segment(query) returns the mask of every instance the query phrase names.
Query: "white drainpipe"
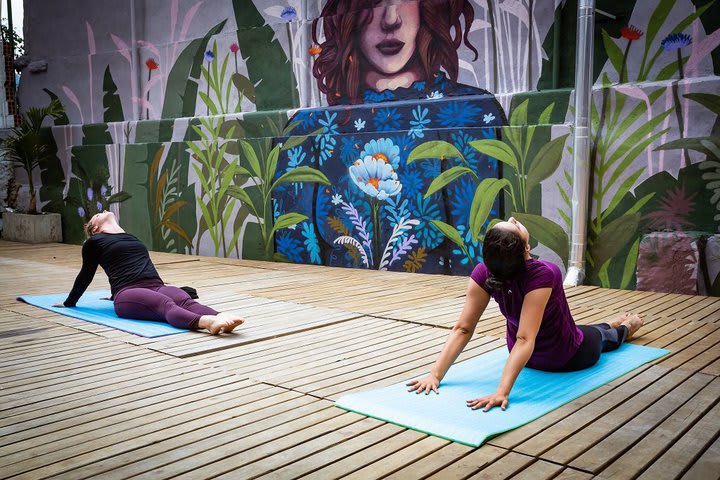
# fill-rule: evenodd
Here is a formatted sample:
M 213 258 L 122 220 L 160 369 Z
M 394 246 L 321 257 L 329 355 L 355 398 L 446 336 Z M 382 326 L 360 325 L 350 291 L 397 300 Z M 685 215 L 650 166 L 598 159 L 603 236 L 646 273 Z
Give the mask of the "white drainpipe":
M 588 218 L 590 150 L 591 143 L 590 134 L 590 119 L 593 79 L 594 8 L 595 0 L 580 0 L 578 6 L 577 39 L 575 87 L 575 131 L 573 149 L 573 171 L 570 249 L 568 269 L 564 282 L 565 286 L 576 286 L 582 284 L 585 274 L 585 256 Z

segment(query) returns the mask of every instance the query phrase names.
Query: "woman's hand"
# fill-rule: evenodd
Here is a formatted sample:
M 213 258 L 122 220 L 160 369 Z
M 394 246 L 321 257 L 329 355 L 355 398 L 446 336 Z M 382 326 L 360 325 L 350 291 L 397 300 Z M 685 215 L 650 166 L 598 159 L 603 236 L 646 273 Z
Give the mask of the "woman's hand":
M 467 401 L 467 406 L 475 410 L 484 407 L 483 411 L 486 412 L 492 408 L 499 405 L 504 412 L 508 404 L 508 395 L 496 392 L 494 394 Z
M 56 303 L 51 306 L 53 307 L 61 308 L 65 308 L 67 307 L 63 304 L 65 303 Z
M 405 384 L 411 388 L 408 389 L 409 393 L 414 391 L 418 394 L 424 391 L 427 395 L 430 391 L 434 391 L 438 395 L 438 389 L 440 381 L 436 376 L 431 373 L 426 377 L 422 379 L 418 380 L 413 380 Z

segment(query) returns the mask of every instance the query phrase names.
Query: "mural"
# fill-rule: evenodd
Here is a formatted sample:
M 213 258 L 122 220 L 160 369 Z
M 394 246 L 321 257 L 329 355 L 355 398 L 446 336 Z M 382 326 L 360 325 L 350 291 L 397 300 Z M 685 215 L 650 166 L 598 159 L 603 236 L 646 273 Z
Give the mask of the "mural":
M 426 273 L 466 274 L 482 259 L 479 245 L 493 219 L 515 215 L 531 229 L 534 255 L 562 264 L 567 263 L 572 161 L 575 2 L 462 0 L 386 1 L 312 0 L 281 3 L 271 0 L 213 3 L 197 0 L 139 1 L 135 28 L 101 14 L 102 6 L 88 0 L 82 16 L 68 20 L 69 41 L 61 49 L 42 27 L 59 15 L 52 6 L 29 10 L 28 50 L 48 60 L 48 73 L 23 75 L 20 100 L 28 107 L 59 97 L 67 112 L 47 133 L 59 162 L 41 173 L 39 197 L 45 210 L 63 212 L 65 241 L 82 242 L 82 225 L 99 207 L 115 209 L 124 224 L 154 250 Z M 716 240 L 720 223 L 720 100 L 717 93 L 720 62 L 720 4 L 707 0 L 597 1 L 592 134 L 592 174 L 586 282 L 607 287 L 720 293 Z

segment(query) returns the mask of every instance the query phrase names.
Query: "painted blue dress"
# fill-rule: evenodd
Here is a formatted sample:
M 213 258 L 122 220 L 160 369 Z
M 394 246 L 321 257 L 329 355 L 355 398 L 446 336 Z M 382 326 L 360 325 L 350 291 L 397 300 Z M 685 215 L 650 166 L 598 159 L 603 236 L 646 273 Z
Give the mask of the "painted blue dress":
M 432 181 L 444 171 L 463 163 L 458 159 L 406 161 L 412 150 L 428 142 L 442 140 L 452 144 L 463 154 L 465 165 L 473 170 L 479 179 L 498 178 L 501 172 L 497 161 L 478 152 L 470 144 L 473 140 L 499 138 L 501 126 L 507 123 L 502 108 L 492 94 L 484 90 L 450 81 L 443 73 L 437 73 L 431 82 L 419 81 L 406 88 L 380 92 L 364 91 L 364 104 L 350 105 L 346 102 L 330 107 L 300 110 L 290 119 L 289 125 L 296 124 L 289 134 L 296 136 L 320 132 L 300 145 L 282 152 L 279 160 L 278 176 L 297 167 L 307 166 L 321 170 L 331 182 L 329 186 L 311 183 L 286 185 L 275 190 L 273 197 L 275 218 L 290 211 L 304 214 L 309 218 L 292 228 L 277 231 L 275 250 L 293 262 L 400 271 L 467 275 L 482 258 L 480 244 L 474 241 L 469 230 L 469 212 L 477 184 L 470 175 L 464 175 L 447 186 L 425 198 Z M 450 241 L 432 223 L 433 219 L 454 226 L 465 241 L 465 250 Z M 490 217 L 501 214 L 497 200 Z

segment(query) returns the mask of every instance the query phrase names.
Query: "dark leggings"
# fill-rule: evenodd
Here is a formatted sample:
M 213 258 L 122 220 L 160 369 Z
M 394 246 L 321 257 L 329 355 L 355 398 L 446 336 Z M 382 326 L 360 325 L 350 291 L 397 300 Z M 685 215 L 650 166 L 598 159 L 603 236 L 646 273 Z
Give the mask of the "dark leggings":
M 615 350 L 624 342 L 628 332 L 627 328 L 623 325 L 616 328 L 611 327 L 605 323 L 594 325 L 578 325 L 578 328 L 582 331 L 584 338 L 575 355 L 559 370 L 564 372 L 581 370 L 592 366 L 599 360 L 601 352 L 607 352 Z
M 164 321 L 176 327 L 187 329 L 198 329 L 198 323 L 201 316 L 206 315 L 217 315 L 218 311 L 194 301 L 186 292 L 177 287 L 165 285 L 128 287 L 117 293 L 114 298 L 114 306 L 116 314 L 122 318 L 145 320 Z

